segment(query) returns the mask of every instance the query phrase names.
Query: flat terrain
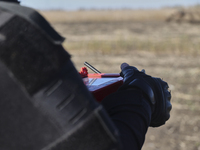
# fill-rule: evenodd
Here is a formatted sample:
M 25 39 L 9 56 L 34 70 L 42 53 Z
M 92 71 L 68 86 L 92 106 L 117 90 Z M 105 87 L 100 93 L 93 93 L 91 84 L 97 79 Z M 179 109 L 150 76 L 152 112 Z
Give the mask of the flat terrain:
M 192 24 L 188 22 L 177 23 L 173 21 L 169 23 L 165 21 L 167 17 L 176 11 L 176 9 L 164 9 L 160 10 L 133 10 L 87 11 L 66 12 L 58 11 L 41 12 L 52 24 L 58 32 L 67 39 L 62 45 L 71 53 L 73 62 L 78 70 L 83 66 L 84 60 L 90 63 L 102 72 L 107 72 L 116 73 L 120 72 L 119 67 L 121 63 L 126 62 L 137 67 L 140 70 L 145 69 L 147 74 L 154 76 L 161 77 L 169 83 L 172 94 L 172 102 L 173 108 L 170 119 L 164 126 L 157 128 L 149 128 L 143 150 L 200 150 L 200 75 L 200 24 Z

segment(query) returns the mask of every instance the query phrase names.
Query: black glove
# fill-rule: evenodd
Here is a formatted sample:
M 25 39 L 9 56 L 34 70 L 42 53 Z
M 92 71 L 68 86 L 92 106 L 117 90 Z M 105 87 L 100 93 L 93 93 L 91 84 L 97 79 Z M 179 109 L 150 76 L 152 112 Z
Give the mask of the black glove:
M 136 68 L 125 63 L 124 62 L 121 66 L 121 71 L 122 69 L 121 75 L 124 79 L 124 82 L 120 90 L 135 88 L 139 89 L 143 92 L 150 104 L 152 109 L 152 113 L 150 126 L 154 127 L 158 127 L 164 124 L 170 117 L 170 111 L 172 108 L 172 106 L 170 102 L 171 97 L 171 93 L 168 90 L 169 87 L 167 83 L 159 78 L 152 77 L 148 75 L 146 75 L 144 70 L 140 71 Z

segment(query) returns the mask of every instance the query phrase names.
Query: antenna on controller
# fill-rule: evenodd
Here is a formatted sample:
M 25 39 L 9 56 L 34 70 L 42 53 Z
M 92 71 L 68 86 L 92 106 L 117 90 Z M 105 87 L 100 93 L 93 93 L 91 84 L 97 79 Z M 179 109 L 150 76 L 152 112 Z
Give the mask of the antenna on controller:
M 88 62 L 84 62 L 84 65 L 91 69 L 92 71 L 98 74 L 102 73 L 99 71 L 90 64 Z

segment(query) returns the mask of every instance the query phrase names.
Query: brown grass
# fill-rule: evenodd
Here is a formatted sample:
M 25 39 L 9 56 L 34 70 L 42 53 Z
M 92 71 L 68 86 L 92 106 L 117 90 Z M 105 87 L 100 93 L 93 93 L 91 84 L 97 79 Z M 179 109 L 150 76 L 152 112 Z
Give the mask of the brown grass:
M 162 78 L 168 82 L 172 91 L 172 100 L 173 108 L 170 119 L 165 126 L 154 129 L 150 128 L 147 135 L 143 150 L 153 150 L 157 149 L 162 150 L 177 150 L 200 149 L 200 141 L 199 137 L 200 125 L 200 69 L 200 32 L 198 24 L 182 23 L 166 23 L 165 18 L 176 10 L 174 9 L 164 9 L 162 10 L 127 10 L 105 11 L 84 11 L 70 12 L 54 11 L 42 12 L 43 15 L 50 21 L 57 31 L 67 38 L 63 45 L 72 55 L 72 59 L 78 71 L 83 65 L 84 61 L 87 61 L 93 65 L 102 72 L 120 72 L 119 66 L 122 62 L 126 62 L 137 67 L 141 70 L 144 68 L 148 74 Z
M 129 21 L 141 21 L 164 20 L 165 18 L 166 17 L 171 14 L 176 10 L 172 9 L 159 9 L 157 10 L 98 10 L 78 11 L 42 11 L 41 13 L 52 23 L 60 23 L 67 22 L 65 23 L 74 22 L 102 22 Z
M 196 56 L 196 57 L 200 55 L 200 50 L 199 52 L 200 47 L 200 43 L 193 44 L 193 42 L 188 38 L 170 39 L 158 42 L 156 42 L 152 40 L 142 40 L 135 38 L 127 40 L 122 39 L 111 41 L 96 41 L 98 40 L 90 41 L 71 42 L 69 43 L 65 42 L 64 45 L 69 51 L 73 51 L 73 53 L 82 53 L 87 54 L 92 53 L 96 54 L 109 55 L 113 54 L 116 55 L 123 54 L 127 53 L 131 51 L 136 51 L 138 50 L 152 52 L 158 54 L 168 54 L 168 55 L 172 54 L 181 56 L 182 55 L 191 55 Z
M 169 24 L 165 23 L 165 19 L 173 13 L 176 12 L 176 9 L 160 9 L 156 10 L 105 10 L 73 11 L 45 11 L 41 12 L 58 30 L 63 35 L 68 38 L 64 45 L 69 50 L 75 52 L 89 53 L 108 54 L 117 54 L 126 53 L 131 50 L 141 50 L 154 52 L 158 54 L 166 54 L 191 55 L 197 56 L 200 54 L 199 50 L 200 46 L 200 42 L 198 42 L 200 39 L 198 35 L 199 31 L 198 26 L 191 26 L 187 24 L 182 25 L 174 23 Z M 94 26 L 91 29 L 90 26 Z

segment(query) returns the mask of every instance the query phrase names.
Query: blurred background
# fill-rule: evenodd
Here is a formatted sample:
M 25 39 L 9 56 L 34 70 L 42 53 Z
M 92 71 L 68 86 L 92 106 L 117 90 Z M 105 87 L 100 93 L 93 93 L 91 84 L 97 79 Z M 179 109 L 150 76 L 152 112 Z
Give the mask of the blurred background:
M 200 95 L 200 4 L 200 0 L 145 0 L 97 0 L 75 0 L 71 1 L 61 0 L 21 0 L 21 4 L 35 8 L 45 17 L 60 34 L 66 38 L 63 46 L 71 53 L 73 61 L 78 71 L 83 65 L 84 61 L 89 62 L 99 70 L 106 73 L 120 73 L 119 67 L 121 63 L 126 62 L 137 67 L 139 69 L 145 69 L 147 74 L 162 78 L 169 83 L 172 94 L 172 102 L 173 108 L 170 119 L 164 126 L 157 128 L 149 128 L 143 150 L 200 150 Z

